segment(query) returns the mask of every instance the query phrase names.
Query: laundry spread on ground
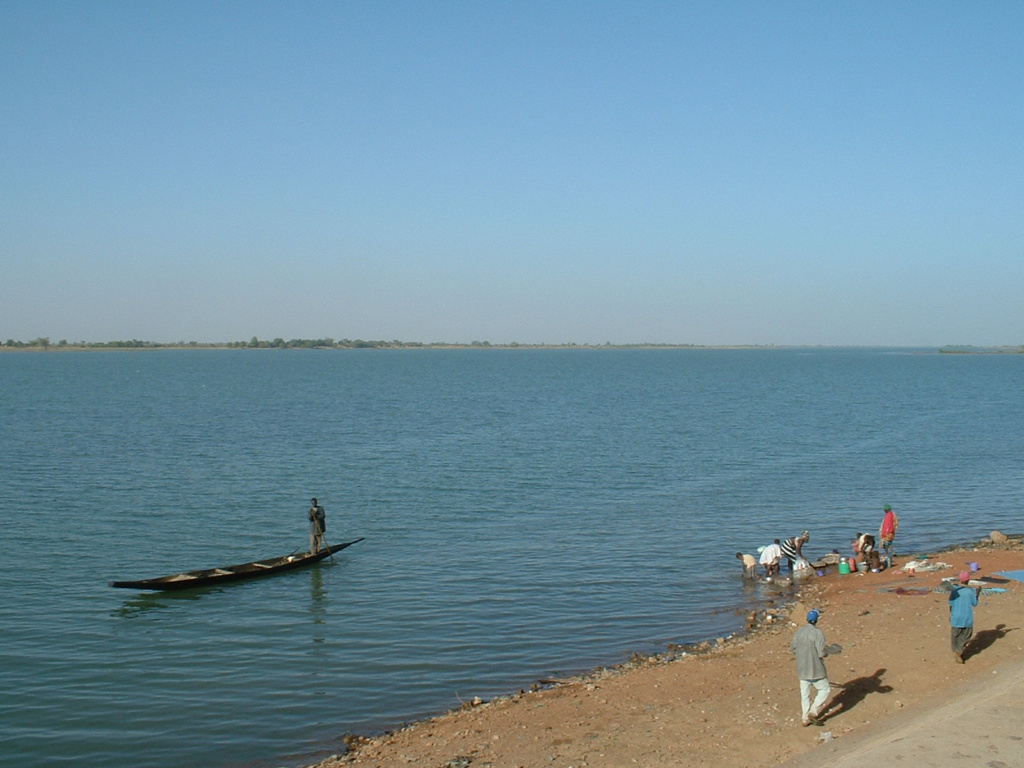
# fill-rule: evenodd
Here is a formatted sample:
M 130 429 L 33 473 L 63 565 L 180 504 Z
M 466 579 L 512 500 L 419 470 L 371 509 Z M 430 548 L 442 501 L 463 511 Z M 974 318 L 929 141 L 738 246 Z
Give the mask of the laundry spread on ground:
M 920 560 L 914 560 L 907 563 L 901 569 L 906 572 L 928 572 L 942 570 L 952 568 L 950 564 L 939 561 L 931 562 L 925 559 Z

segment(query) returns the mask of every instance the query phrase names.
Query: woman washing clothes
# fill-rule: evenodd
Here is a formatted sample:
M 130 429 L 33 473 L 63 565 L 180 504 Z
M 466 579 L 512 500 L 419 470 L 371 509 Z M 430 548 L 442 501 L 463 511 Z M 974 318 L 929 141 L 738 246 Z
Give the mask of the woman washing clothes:
M 880 558 L 876 548 L 875 536 L 868 534 L 858 533 L 853 543 L 854 547 L 855 558 L 858 564 L 865 563 L 874 572 L 878 572 L 880 568 Z

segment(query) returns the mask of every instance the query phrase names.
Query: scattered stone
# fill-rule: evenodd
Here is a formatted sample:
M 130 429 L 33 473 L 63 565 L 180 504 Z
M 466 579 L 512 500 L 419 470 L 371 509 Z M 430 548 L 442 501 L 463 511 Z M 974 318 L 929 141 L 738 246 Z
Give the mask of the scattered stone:
M 343 736 L 342 741 L 346 748 L 346 751 L 354 751 L 370 742 L 370 740 L 363 736 L 348 733 Z

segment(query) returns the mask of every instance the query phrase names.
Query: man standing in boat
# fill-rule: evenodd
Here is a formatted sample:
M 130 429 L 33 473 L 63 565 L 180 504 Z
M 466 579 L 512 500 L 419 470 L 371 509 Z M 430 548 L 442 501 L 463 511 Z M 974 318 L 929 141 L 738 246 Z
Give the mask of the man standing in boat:
M 325 545 L 324 538 L 324 533 L 326 529 L 326 517 L 324 507 L 318 503 L 318 499 L 314 497 L 311 501 L 311 506 L 308 512 L 308 516 L 310 523 L 310 552 L 315 554 Z

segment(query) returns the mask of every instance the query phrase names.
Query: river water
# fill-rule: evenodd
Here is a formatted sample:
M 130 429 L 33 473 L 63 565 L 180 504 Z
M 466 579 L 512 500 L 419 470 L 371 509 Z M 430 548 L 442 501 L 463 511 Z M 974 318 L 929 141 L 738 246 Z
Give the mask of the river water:
M 884 502 L 900 514 L 899 550 L 909 554 L 981 537 L 996 529 L 1020 533 L 1024 493 L 1024 355 L 948 355 L 929 350 L 853 349 L 674 350 L 668 349 L 176 350 L 0 353 L 0 765 L 178 768 L 296 765 L 340 751 L 343 734 L 376 731 L 557 675 L 620 662 L 632 654 L 736 632 L 757 589 L 742 586 L 735 554 L 810 529 L 812 557 L 847 545 L 854 532 L 877 530 Z M 106 583 L 276 556 L 307 547 L 306 508 L 313 495 L 328 509 L 328 542 L 366 538 L 319 567 L 231 586 L 164 595 L 111 588 Z

